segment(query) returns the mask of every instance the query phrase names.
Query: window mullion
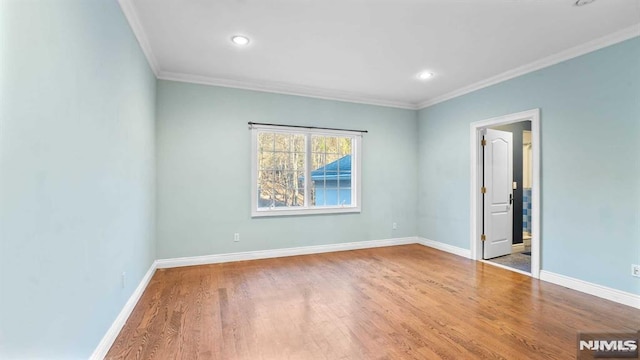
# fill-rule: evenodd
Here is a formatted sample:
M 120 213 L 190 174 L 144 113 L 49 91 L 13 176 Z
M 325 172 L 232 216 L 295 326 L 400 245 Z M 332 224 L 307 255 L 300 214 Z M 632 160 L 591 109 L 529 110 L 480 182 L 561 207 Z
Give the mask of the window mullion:
M 351 152 L 343 152 L 341 139 L 347 136 L 329 135 L 311 131 L 263 131 L 268 134 L 264 138 L 260 137 L 260 131 L 253 129 L 252 150 L 252 156 L 253 168 L 252 173 L 253 183 L 252 187 L 253 199 L 252 217 L 267 216 L 360 212 L 361 164 L 361 150 L 360 137 L 354 136 L 347 137 L 351 142 Z M 284 187 L 285 193 L 285 205 L 289 203 L 287 198 L 291 185 L 288 180 L 292 175 L 297 179 L 303 175 L 302 185 L 304 198 L 303 203 L 295 206 L 273 206 L 276 199 L 275 189 Z M 351 184 L 345 185 L 342 181 L 344 164 L 340 162 L 346 155 L 351 155 Z M 324 201 L 314 202 L 314 181 L 312 177 L 315 166 L 318 171 L 318 181 L 322 181 L 320 191 Z M 285 138 L 290 140 L 288 153 L 289 157 L 286 163 L 285 149 L 275 150 Z M 351 200 L 348 207 L 343 204 L 348 194 L 343 198 L 342 190 L 346 190 L 349 185 Z M 324 146 L 314 148 L 315 136 L 326 141 Z M 300 140 L 304 139 L 303 147 L 299 148 L 295 139 L 281 135 L 295 135 Z M 260 167 L 261 151 L 264 147 L 265 168 Z M 299 170 L 299 165 L 291 166 L 287 165 L 294 161 L 298 164 L 301 159 L 303 168 Z M 283 171 L 280 177 L 274 177 L 278 171 Z M 313 154 L 314 149 L 320 151 L 317 157 Z M 331 145 L 325 144 L 331 139 Z M 333 145 L 337 140 L 337 148 Z M 331 179 L 328 185 L 328 175 Z M 332 194 L 326 194 L 330 189 Z M 326 200 L 332 205 L 326 205 Z M 268 198 L 262 198 L 268 194 Z M 299 187 L 297 182 L 295 188 Z M 319 179 L 324 175 L 323 180 Z M 302 155 L 302 160 L 298 155 Z M 259 183 L 258 178 L 262 179 Z

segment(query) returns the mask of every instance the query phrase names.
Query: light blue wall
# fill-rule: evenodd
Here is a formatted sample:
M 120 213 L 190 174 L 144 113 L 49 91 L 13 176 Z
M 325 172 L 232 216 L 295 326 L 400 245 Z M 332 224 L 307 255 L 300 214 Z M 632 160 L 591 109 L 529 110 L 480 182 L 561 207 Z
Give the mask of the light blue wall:
M 640 42 L 638 38 L 416 112 L 373 106 L 164 81 L 156 82 L 115 0 L 0 0 L 0 358 L 86 358 L 94 349 L 154 259 L 392 238 L 417 235 L 461 247 L 469 248 L 469 122 L 538 107 L 542 109 L 542 242 L 543 269 L 634 293 L 640 293 L 640 280 L 630 277 L 630 263 L 640 263 L 640 168 L 638 144 L 640 137 Z M 249 121 L 369 129 L 364 138 L 362 214 L 350 214 L 250 219 Z M 127 272 L 126 288 L 121 288 L 121 272 Z M 241 242 L 233 243 L 234 232 L 241 233 Z M 398 230 L 391 230 L 392 221 L 399 224 Z
M 56 1 L 2 0 L 0 11 L 1 20 L 0 75 L 1 84 L 0 113 L 0 359 L 27 358 L 65 359 L 88 358 L 154 259 L 154 141 L 155 79 L 116 1 L 108 0 L 60 0 Z M 127 272 L 126 288 L 121 288 L 121 274 Z
M 513 79 L 433 106 L 419 111 L 419 187 L 420 191 L 418 217 L 419 233 L 422 237 L 469 249 L 469 188 L 470 180 L 469 129 L 472 122 L 535 108 L 541 108 L 542 196 L 542 269 L 640 295 L 640 279 L 630 276 L 631 263 L 640 264 L 640 107 L 640 37 Z
M 166 81 L 158 81 L 157 118 L 158 258 L 164 258 L 282 248 L 414 236 L 417 232 L 415 220 L 417 200 L 417 124 L 415 111 L 315 99 Z M 250 218 L 250 132 L 247 125 L 248 121 L 297 125 L 307 125 L 370 130 L 363 138 L 363 156 L 362 213 L 292 217 Z M 240 242 L 233 243 L 233 235 L 240 232 Z M 398 222 L 398 230 L 392 230 L 392 222 Z

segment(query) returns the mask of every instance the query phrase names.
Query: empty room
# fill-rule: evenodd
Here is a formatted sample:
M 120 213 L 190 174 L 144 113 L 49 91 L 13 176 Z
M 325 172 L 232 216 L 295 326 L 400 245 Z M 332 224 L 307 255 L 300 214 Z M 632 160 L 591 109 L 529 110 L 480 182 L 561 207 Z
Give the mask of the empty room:
M 562 359 L 639 358 L 640 303 L 640 0 L 0 0 L 0 359 Z

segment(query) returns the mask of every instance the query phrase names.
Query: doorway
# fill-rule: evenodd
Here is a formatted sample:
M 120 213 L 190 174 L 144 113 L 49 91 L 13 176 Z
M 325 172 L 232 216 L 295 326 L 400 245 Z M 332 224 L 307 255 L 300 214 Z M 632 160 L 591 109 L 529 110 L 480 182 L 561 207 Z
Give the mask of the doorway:
M 540 268 L 540 123 L 539 109 L 522 112 L 471 123 L 471 254 L 473 259 L 489 263 L 538 278 Z

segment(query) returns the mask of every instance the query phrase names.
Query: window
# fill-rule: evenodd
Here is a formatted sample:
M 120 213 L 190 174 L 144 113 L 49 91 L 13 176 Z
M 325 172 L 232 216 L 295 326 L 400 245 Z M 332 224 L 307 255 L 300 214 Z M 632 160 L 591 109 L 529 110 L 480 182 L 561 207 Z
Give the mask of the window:
M 252 216 L 296 215 L 326 213 L 360 212 L 360 163 L 359 158 L 361 133 L 352 131 L 327 130 L 261 125 L 252 125 Z

